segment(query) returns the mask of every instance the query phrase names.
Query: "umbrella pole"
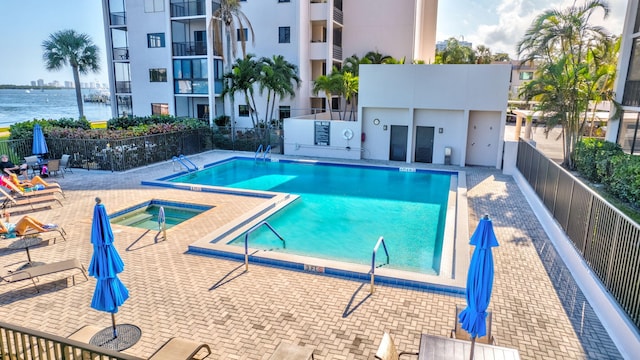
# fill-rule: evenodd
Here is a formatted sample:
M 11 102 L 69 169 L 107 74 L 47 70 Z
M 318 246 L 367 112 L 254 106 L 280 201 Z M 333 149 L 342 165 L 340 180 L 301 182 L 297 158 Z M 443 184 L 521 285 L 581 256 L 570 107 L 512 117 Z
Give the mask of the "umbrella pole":
M 470 356 L 470 360 L 473 360 L 474 358 L 474 350 L 476 338 L 474 336 L 471 340 L 471 347 Z
M 111 314 L 112 320 L 113 336 L 115 338 L 117 338 L 117 333 L 115 319 L 115 314 L 113 313 Z

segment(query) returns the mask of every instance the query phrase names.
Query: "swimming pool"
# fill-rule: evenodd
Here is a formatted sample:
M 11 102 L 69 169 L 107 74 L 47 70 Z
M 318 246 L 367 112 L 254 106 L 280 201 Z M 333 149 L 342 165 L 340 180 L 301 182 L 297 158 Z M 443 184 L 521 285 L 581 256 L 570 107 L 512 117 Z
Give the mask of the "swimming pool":
M 268 223 L 285 239 L 286 249 L 278 238 L 264 226 L 249 236 L 249 247 L 256 249 L 288 253 L 360 264 L 370 264 L 374 245 L 380 236 L 384 237 L 390 255 L 390 268 L 437 275 L 440 269 L 443 239 L 452 177 L 454 173 L 415 169 L 292 161 L 264 162 L 251 159 L 236 158 L 230 161 L 224 161 L 201 171 L 184 175 L 170 180 L 172 182 L 296 194 L 298 198 L 268 218 Z M 244 247 L 244 235 L 232 239 L 227 243 Z
M 158 230 L 158 215 L 161 207 L 165 210 L 165 220 L 166 228 L 169 229 L 212 208 L 211 206 L 174 202 L 159 200 L 154 199 L 128 208 L 114 213 L 110 215 L 110 221 L 114 224 L 152 230 Z

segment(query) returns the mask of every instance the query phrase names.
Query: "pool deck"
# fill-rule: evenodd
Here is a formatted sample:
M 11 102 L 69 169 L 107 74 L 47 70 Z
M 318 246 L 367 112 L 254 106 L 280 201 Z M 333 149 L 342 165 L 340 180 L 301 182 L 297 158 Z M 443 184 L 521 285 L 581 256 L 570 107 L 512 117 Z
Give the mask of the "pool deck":
M 64 206 L 29 214 L 44 222 L 61 224 L 67 232 L 67 241 L 30 249 L 33 261 L 52 262 L 76 257 L 87 266 L 91 257 L 90 230 L 94 198 L 100 196 L 109 214 L 151 199 L 212 204 L 204 221 L 191 219 L 167 231 L 168 240 L 156 242 L 157 232 L 115 225 L 116 246 L 125 264 L 125 270 L 120 277 L 130 291 L 130 297 L 116 315 L 116 323 L 132 323 L 142 328 L 142 339 L 124 352 L 146 358 L 171 337 L 178 336 L 209 344 L 212 350 L 211 359 L 267 359 L 281 341 L 314 347 L 314 359 L 372 359 L 385 329 L 393 335 L 399 349 L 417 352 L 421 333 L 447 336 L 453 327 L 455 304 L 464 302 L 464 298 L 437 291 L 420 291 L 401 287 L 377 286 L 374 294 L 369 294 L 369 283 L 251 264 L 247 273 L 242 262 L 186 253 L 188 246 L 251 209 L 262 206 L 268 199 L 186 191 L 140 185 L 142 180 L 150 180 L 173 174 L 173 165 L 168 162 L 120 173 L 77 169 L 57 179 L 65 190 Z M 493 333 L 499 346 L 518 348 L 522 359 L 618 359 L 622 357 L 558 255 L 513 178 L 496 169 L 440 167 L 466 171 L 469 234 L 473 232 L 479 218 L 486 213 L 491 215 L 500 246 L 494 249 L 495 279 L 491 307 L 493 314 Z M 0 320 L 66 337 L 84 325 L 110 326 L 110 315 L 89 308 L 96 280 L 77 278 L 75 287 L 59 273 L 42 277 L 37 295 L 29 282 L 0 285 Z M 26 260 L 25 252 L 6 249 L 11 240 L 0 240 L 0 273 L 14 270 Z M 200 167 L 229 156 L 242 156 L 248 153 L 212 151 L 189 157 Z

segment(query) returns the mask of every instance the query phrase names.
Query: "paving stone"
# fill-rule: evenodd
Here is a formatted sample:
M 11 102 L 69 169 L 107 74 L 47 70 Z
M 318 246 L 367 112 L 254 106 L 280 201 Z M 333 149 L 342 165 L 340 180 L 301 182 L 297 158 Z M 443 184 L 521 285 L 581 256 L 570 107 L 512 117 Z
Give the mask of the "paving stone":
M 142 339 L 125 353 L 146 357 L 172 336 L 178 336 L 209 344 L 213 352 L 210 359 L 267 359 L 281 340 L 313 346 L 315 359 L 371 359 L 384 332 L 389 330 L 402 350 L 417 351 L 421 333 L 447 336 L 452 328 L 454 305 L 464 303 L 463 297 L 382 285 L 369 297 L 368 283 L 255 265 L 246 273 L 241 262 L 186 253 L 189 244 L 205 236 L 239 214 L 266 201 L 261 199 L 142 186 L 140 180 L 157 178 L 173 173 L 169 162 L 120 173 L 75 169 L 73 173 L 57 179 L 65 190 L 64 206 L 31 214 L 46 223 L 53 222 L 62 225 L 69 235 L 68 240 L 32 250 L 33 260 L 48 262 L 75 257 L 88 266 L 92 251 L 90 240 L 91 219 L 95 196 L 101 197 L 109 214 L 151 199 L 215 204 L 215 211 L 203 220 L 189 221 L 167 231 L 168 240 L 155 243 L 153 232 L 115 225 L 116 246 L 126 266 L 121 278 L 132 294 L 116 315 L 117 323 L 134 323 L 142 329 Z M 494 252 L 496 272 L 491 308 L 494 314 L 493 333 L 499 345 L 519 349 L 522 359 L 620 359 L 619 353 L 551 244 L 513 179 L 496 169 L 465 168 L 467 178 L 470 233 L 474 230 L 480 215 L 490 213 L 500 245 Z M 58 275 L 41 277 L 39 294 L 34 294 L 32 285 L 24 283 L 0 285 L 0 317 L 2 321 L 65 336 L 85 325 L 111 326 L 110 315 L 89 308 L 96 279 L 85 280 L 77 277 L 75 287 Z M 25 260 L 24 252 L 0 251 L 1 271 L 12 270 Z M 214 151 L 189 157 L 200 166 L 238 153 L 222 151 Z

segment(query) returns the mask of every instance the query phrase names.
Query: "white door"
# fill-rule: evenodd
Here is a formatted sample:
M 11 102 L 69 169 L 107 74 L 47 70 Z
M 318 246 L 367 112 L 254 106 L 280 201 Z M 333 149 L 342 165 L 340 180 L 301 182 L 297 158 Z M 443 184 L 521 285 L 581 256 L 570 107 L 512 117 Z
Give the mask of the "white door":
M 500 112 L 495 112 L 471 111 L 469 117 L 469 125 L 467 137 L 466 164 L 471 165 L 497 167 L 497 160 L 499 144 L 499 140 Z

